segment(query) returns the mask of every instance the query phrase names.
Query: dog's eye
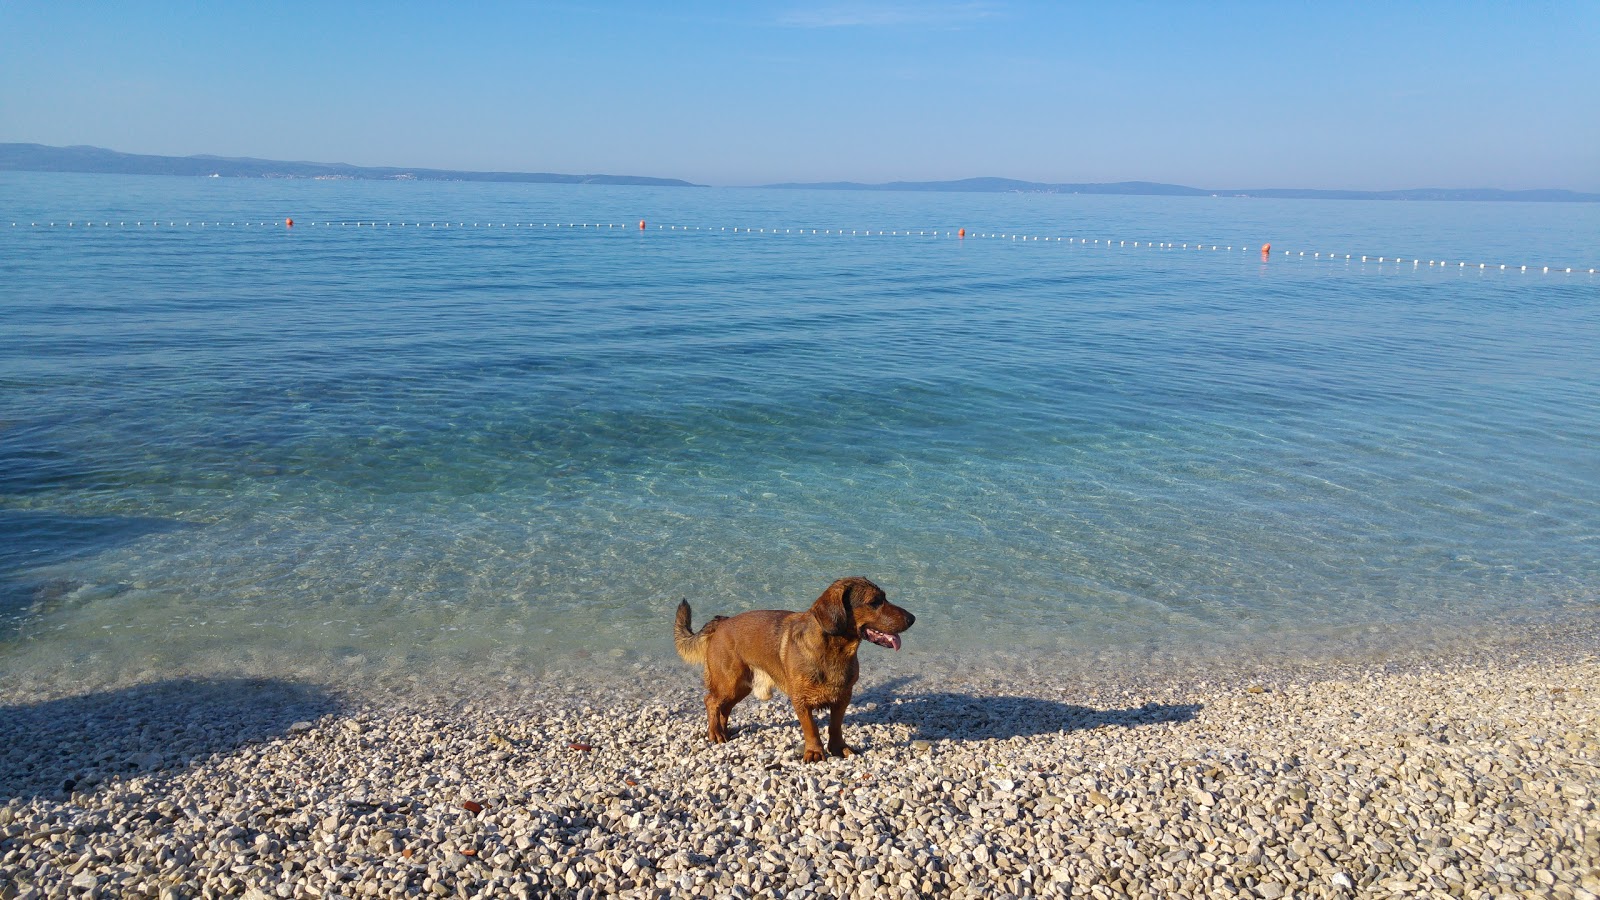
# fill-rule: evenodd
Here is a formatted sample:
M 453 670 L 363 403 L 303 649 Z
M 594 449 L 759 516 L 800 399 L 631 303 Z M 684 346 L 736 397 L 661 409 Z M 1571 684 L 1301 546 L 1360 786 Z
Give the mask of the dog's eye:
M 884 602 L 884 598 L 880 597 L 875 597 L 867 604 L 871 607 L 877 607 L 881 606 Z

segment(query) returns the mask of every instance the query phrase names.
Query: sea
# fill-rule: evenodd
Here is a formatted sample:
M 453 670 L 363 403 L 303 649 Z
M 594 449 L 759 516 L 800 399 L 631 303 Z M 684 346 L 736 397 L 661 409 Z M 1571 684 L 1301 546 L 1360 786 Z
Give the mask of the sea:
M 838 576 L 866 575 L 918 618 L 899 652 L 862 645 L 863 666 L 916 674 L 1003 665 L 1017 672 L 1448 653 L 1512 630 L 1596 619 L 1600 600 L 1600 204 L 1338 201 L 1017 193 L 986 194 L 0 173 L 0 680 L 53 685 L 208 675 L 432 684 L 599 677 L 693 680 L 671 651 L 672 611 L 687 598 L 698 621 L 754 608 L 804 609 Z

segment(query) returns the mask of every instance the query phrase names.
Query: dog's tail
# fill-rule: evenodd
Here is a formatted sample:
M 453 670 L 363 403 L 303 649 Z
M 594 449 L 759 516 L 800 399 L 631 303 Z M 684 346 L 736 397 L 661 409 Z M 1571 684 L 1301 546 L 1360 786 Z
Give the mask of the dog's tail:
M 687 600 L 682 600 L 677 608 L 674 629 L 674 642 L 677 653 L 686 663 L 704 665 L 706 651 L 706 642 L 717 620 L 709 624 L 698 634 L 694 633 L 691 626 L 691 610 Z

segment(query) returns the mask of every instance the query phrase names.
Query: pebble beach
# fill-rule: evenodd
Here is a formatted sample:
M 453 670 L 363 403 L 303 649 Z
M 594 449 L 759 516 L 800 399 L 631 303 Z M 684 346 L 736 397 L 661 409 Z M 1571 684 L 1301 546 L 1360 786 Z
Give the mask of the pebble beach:
M 1007 677 L 1003 668 L 961 677 L 875 672 L 871 648 L 845 730 L 858 756 L 805 765 L 793 713 L 783 698 L 736 707 L 729 744 L 708 745 L 696 672 L 684 666 L 615 682 L 532 683 L 456 692 L 320 686 L 295 680 L 191 676 L 76 693 L 0 692 L 0 900 L 49 898 L 596 897 L 1240 897 L 1530 896 L 1592 900 L 1600 891 L 1600 670 L 1593 628 L 1583 625 L 1462 656 L 1228 671 Z

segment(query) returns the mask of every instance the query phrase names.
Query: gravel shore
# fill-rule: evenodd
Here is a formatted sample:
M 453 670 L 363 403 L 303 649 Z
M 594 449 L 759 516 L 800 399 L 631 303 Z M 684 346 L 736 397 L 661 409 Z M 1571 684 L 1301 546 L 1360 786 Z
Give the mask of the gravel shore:
M 1600 671 L 1592 630 L 1503 653 L 1488 651 L 1466 659 L 1332 665 L 1241 676 L 1015 678 L 878 672 L 864 648 L 864 677 L 845 730 L 860 755 L 808 765 L 799 761 L 800 735 L 788 703 L 746 701 L 735 710 L 730 744 L 709 746 L 695 671 L 674 666 L 625 683 L 508 686 L 462 694 L 393 694 L 270 679 L 184 678 L 46 698 L 0 689 L 0 900 L 51 897 L 850 897 L 973 896 L 1173 897 L 1540 896 L 1594 900 L 1600 886 Z

